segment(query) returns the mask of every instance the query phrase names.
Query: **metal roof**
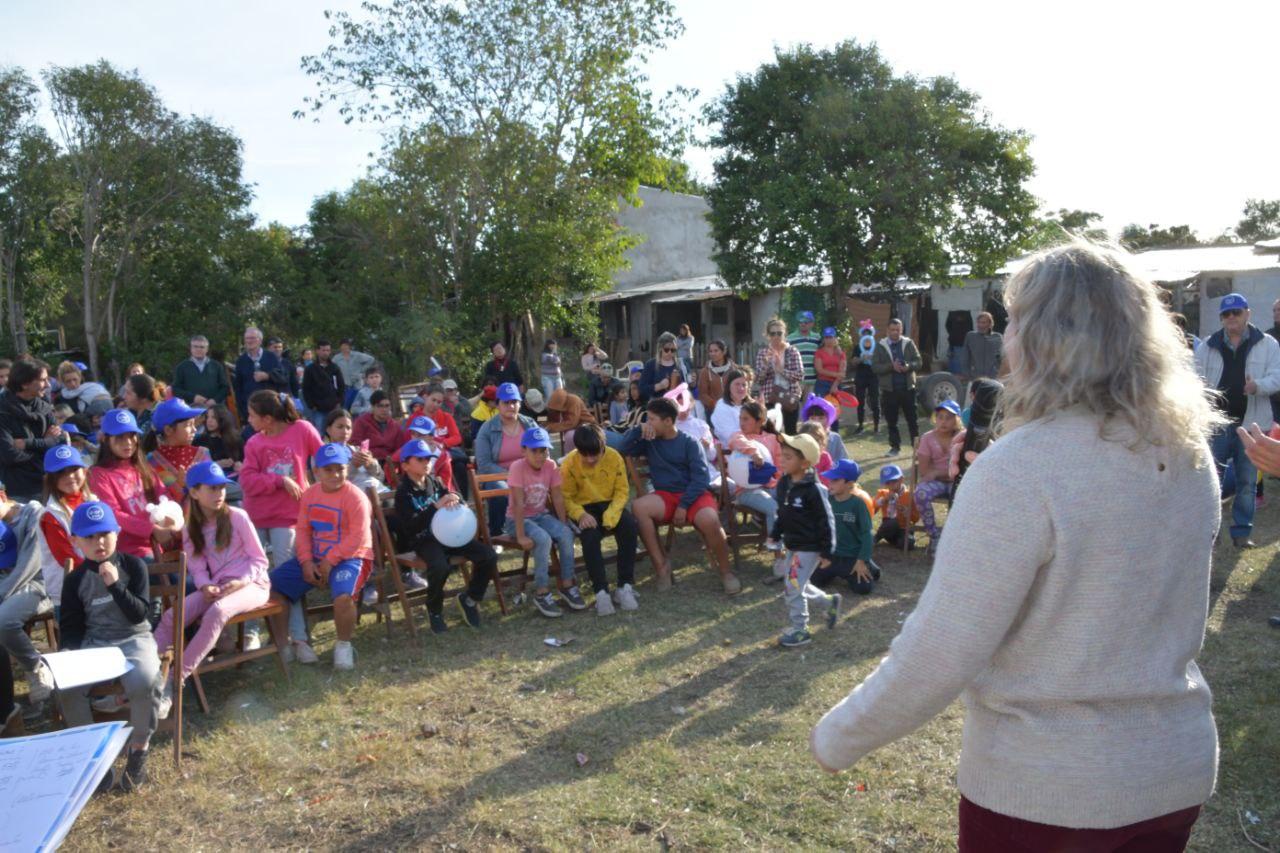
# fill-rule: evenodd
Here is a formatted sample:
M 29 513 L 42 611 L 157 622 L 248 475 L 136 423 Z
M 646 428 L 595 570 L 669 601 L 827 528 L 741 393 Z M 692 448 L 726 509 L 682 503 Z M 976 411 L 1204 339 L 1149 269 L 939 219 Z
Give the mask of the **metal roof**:
M 705 276 L 647 284 L 590 297 L 595 302 L 609 302 L 664 293 L 701 292 L 725 288 L 725 282 L 717 275 Z
M 1202 273 L 1223 272 L 1239 272 L 1261 270 L 1280 270 L 1280 255 L 1261 251 L 1250 245 L 1235 246 L 1218 246 L 1171 249 L 1155 249 L 1133 254 L 1130 261 L 1138 272 L 1150 280 L 1160 282 L 1176 282 L 1194 278 Z M 1013 275 L 1025 266 L 1030 256 L 1009 261 L 997 271 L 997 275 Z
M 734 296 L 731 288 L 716 288 L 711 290 L 686 293 L 654 299 L 652 304 L 666 304 L 686 302 L 697 302 Z

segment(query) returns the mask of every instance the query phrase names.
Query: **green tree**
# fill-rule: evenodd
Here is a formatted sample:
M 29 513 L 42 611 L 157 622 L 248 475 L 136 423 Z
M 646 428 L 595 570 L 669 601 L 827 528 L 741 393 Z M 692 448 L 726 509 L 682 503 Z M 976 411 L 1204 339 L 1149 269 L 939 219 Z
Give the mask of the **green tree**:
M 1025 134 L 993 125 L 980 108 L 978 98 L 947 77 L 927 80 L 895 75 L 876 48 L 846 41 L 827 51 L 805 46 L 776 53 L 775 60 L 732 83 L 706 113 L 718 127 L 710 143 L 721 149 L 708 198 L 720 272 L 732 287 L 746 290 L 830 274 L 838 301 L 853 283 L 892 284 L 902 276 L 948 281 L 952 263 L 968 263 L 978 276 L 992 271 L 1033 231 L 1036 202 L 1024 185 L 1034 171 Z
M 1030 252 L 1056 245 L 1073 238 L 1081 238 L 1097 242 L 1104 242 L 1109 239 L 1106 230 L 1094 225 L 1102 220 L 1101 214 L 1095 212 L 1060 208 L 1055 212 L 1047 213 L 1039 218 L 1036 226 L 1022 247 Z
M 1248 199 L 1245 204 L 1242 218 L 1236 226 L 1235 233 L 1240 240 L 1247 243 L 1253 243 L 1280 235 L 1280 200 Z
M 1122 245 L 1131 251 L 1140 251 L 1156 248 L 1183 248 L 1204 245 L 1189 225 L 1179 225 L 1163 228 L 1156 224 L 1152 224 L 1146 227 L 1136 224 L 1129 224 L 1122 229 L 1119 240 Z

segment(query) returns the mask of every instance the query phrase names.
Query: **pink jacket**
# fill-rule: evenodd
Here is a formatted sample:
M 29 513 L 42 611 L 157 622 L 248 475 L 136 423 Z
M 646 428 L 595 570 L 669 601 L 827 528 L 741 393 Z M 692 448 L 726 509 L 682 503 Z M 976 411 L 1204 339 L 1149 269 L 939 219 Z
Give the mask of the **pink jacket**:
M 111 507 L 121 528 L 117 546 L 118 550 L 137 557 L 150 558 L 154 556 L 150 538 L 154 528 L 145 504 L 154 501 L 154 497 L 148 496 L 143 490 L 141 478 L 130 461 L 115 460 L 90 467 L 88 477 L 91 491 L 103 502 Z M 157 496 L 167 491 L 157 477 L 154 481 Z
M 290 496 L 283 486 L 283 477 L 290 477 L 305 490 L 311 484 L 308 473 L 311 456 L 323 445 L 315 426 L 304 420 L 298 420 L 274 437 L 258 432 L 250 438 L 244 449 L 244 462 L 239 479 L 244 495 L 244 508 L 256 528 L 292 528 L 297 523 L 299 502 Z
M 184 533 L 183 548 L 187 556 L 190 577 L 197 588 L 212 585 L 220 586 L 243 578 L 265 589 L 269 588 L 268 561 L 256 531 L 246 512 L 239 508 L 229 507 L 232 531 L 231 539 L 227 549 L 216 551 L 216 523 L 207 524 L 203 528 L 205 547 L 200 555 L 195 554 L 190 537 Z

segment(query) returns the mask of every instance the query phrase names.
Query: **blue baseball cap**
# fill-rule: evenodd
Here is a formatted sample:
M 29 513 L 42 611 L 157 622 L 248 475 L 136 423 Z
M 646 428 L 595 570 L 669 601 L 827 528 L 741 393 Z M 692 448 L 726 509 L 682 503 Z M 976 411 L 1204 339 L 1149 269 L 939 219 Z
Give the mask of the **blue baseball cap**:
M 550 449 L 552 445 L 549 433 L 544 429 L 540 427 L 532 427 L 524 432 L 521 439 L 521 446 L 525 448 L 545 448 Z
M 75 435 L 82 436 L 84 435 L 75 424 L 68 422 L 61 425 L 61 428 L 63 432 L 69 435 Z
M 838 338 L 838 332 L 835 327 L 825 327 L 822 331 L 822 337 Z
M 521 401 L 522 397 L 517 386 L 513 383 L 503 383 L 497 387 L 497 399 L 500 401 Z
M 887 465 L 882 468 L 879 474 L 879 478 L 882 485 L 889 483 L 889 482 L 903 478 L 903 473 L 900 467 L 896 465 Z
M 104 415 L 101 427 L 103 433 L 110 436 L 121 435 L 130 433 L 141 434 L 142 430 L 138 426 L 135 416 L 128 409 L 111 409 Z
M 12 569 L 16 565 L 19 548 L 18 538 L 12 527 L 0 520 L 0 570 Z
M 187 420 L 191 420 L 204 415 L 205 410 L 190 407 L 181 399 L 175 397 L 162 402 L 155 407 L 152 413 L 152 420 L 153 428 L 158 432 L 162 431 L 167 426 Z
M 941 411 L 947 411 L 958 417 L 961 416 L 961 409 L 958 403 L 951 399 L 945 399 L 936 404 L 934 408 L 934 412 Z
M 214 461 L 205 461 L 192 466 L 187 470 L 185 482 L 188 489 L 197 485 L 216 486 L 225 486 L 231 482 L 219 464 Z
M 83 372 L 88 370 L 88 365 L 83 362 L 79 361 L 74 361 L 73 364 L 77 369 Z
M 338 464 L 346 465 L 351 462 L 352 455 L 351 450 L 344 444 L 329 443 L 321 447 L 313 456 L 313 464 L 317 468 Z
M 423 415 L 417 415 L 411 419 L 407 427 L 409 431 L 430 435 L 434 435 L 436 428 L 435 422 L 427 416 Z
M 839 461 L 832 468 L 820 475 L 822 479 L 830 481 L 833 480 L 842 480 L 850 482 L 855 482 L 860 478 L 861 472 L 860 467 L 856 461 L 852 459 L 847 458 Z
M 814 315 L 812 311 L 800 311 L 798 315 L 798 322 L 814 322 Z
M 71 522 L 71 532 L 74 536 L 86 537 L 105 532 L 119 532 L 120 528 L 113 511 L 109 505 L 99 501 L 89 501 L 82 504 L 74 511 Z
M 60 444 L 47 450 L 44 456 L 43 465 L 45 473 L 56 473 L 70 468 L 87 467 L 86 463 L 78 450 L 66 444 Z
M 1245 297 L 1238 293 L 1230 293 L 1223 297 L 1220 303 L 1219 310 L 1220 315 L 1232 310 L 1248 310 L 1249 306 Z
M 416 439 L 408 442 L 401 448 L 400 453 L 401 460 L 412 458 L 437 458 L 440 454 L 435 450 L 425 441 L 421 439 Z

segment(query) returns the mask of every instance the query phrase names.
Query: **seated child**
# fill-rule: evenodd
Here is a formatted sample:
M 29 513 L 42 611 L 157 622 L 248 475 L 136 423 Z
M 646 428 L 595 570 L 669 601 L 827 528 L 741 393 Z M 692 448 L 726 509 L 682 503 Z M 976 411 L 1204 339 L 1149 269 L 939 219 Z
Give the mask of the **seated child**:
M 350 413 L 355 417 L 372 410 L 373 406 L 371 401 L 373 393 L 381 388 L 383 377 L 381 369 L 375 366 L 371 366 L 364 371 L 364 383 L 357 392 L 350 406 Z
M 515 537 L 523 550 L 533 550 L 535 585 L 534 604 L 542 615 L 553 618 L 561 616 L 562 610 L 550 590 L 549 566 L 552 543 L 556 544 L 559 556 L 561 578 L 569 585 L 560 595 L 572 610 L 583 610 L 587 605 L 574 582 L 574 533 L 567 523 L 561 476 L 556 463 L 549 458 L 552 443 L 546 430 L 533 426 L 525 431 L 520 441 L 524 456 L 511 464 L 507 482 L 511 490 L 504 530 L 506 535 Z M 548 500 L 553 508 L 548 511 Z
M 479 396 L 473 402 L 470 417 L 470 434 L 473 442 L 481 426 L 491 418 L 498 413 L 497 386 L 493 385 L 486 385 Z
M 191 466 L 184 474 L 189 498 L 182 546 L 187 555 L 189 577 L 196 590 L 186 597 L 184 614 L 186 626 L 199 621 L 199 628 L 184 647 L 180 678 L 183 683 L 214 647 L 223 629 L 231 618 L 267 605 L 270 595 L 267 557 L 256 530 L 246 512 L 227 503 L 227 487 L 232 482 L 216 462 L 206 461 Z M 173 608 L 165 611 L 155 632 L 156 644 L 161 651 L 171 646 L 174 637 Z M 165 717 L 172 699 L 173 681 L 167 680 L 164 687 L 161 718 Z
M 801 421 L 797 426 L 797 434 L 805 434 L 815 439 L 821 449 L 827 447 L 829 438 L 827 428 L 821 423 L 815 420 Z M 834 464 L 831 454 L 825 449 L 821 451 L 818 463 L 814 466 L 816 474 L 820 476 L 827 471 L 831 469 Z
M 830 561 L 821 562 L 811 579 L 815 586 L 823 587 L 839 577 L 845 579 L 852 591 L 861 595 L 869 594 L 873 588 L 874 581 L 879 579 L 880 571 L 872 561 L 874 538 L 872 530 L 871 498 L 857 484 L 861 469 L 853 459 L 844 459 L 820 477 L 829 487 L 829 502 L 835 522 L 836 547 Z
M 344 445 L 326 444 L 315 453 L 312 460 L 317 482 L 302 493 L 296 529 L 295 556 L 270 572 L 271 589 L 291 602 L 300 602 L 309 590 L 317 586 L 328 586 L 332 602 L 337 640 L 334 649 L 334 668 L 341 670 L 354 669 L 354 650 L 351 644 L 357 618 L 356 597 L 370 574 L 372 551 L 371 510 L 366 496 L 347 480 L 351 451 Z M 306 646 L 304 634 L 292 638 L 295 645 Z M 284 633 L 284 625 L 277 624 L 276 630 Z
M 609 408 L 609 426 L 617 430 L 625 430 L 628 426 L 630 411 L 628 401 L 629 385 L 618 382 L 611 386 Z
M 71 534 L 76 548 L 86 557 L 64 580 L 59 621 L 61 649 L 71 650 L 117 646 L 133 667 L 120 678 L 129 702 L 130 732 L 126 765 L 121 778 L 109 773 L 99 791 L 118 783 L 124 791 L 132 791 L 147 781 L 146 765 L 149 743 L 160 719 L 162 682 L 156 644 L 149 622 L 149 573 L 142 558 L 116 550 L 117 540 L 121 528 L 111 507 L 100 501 L 86 501 L 76 508 L 71 520 Z M 94 723 L 86 687 L 58 691 L 63 713 L 69 727 Z
M 476 539 L 460 547 L 444 546 L 431 533 L 431 523 L 436 514 L 462 505 L 458 495 L 448 490 L 432 472 L 432 462 L 441 454 L 424 439 L 413 439 L 399 451 L 402 476 L 395 493 L 395 510 L 405 542 L 427 565 L 427 608 L 431 630 L 438 635 L 448 629 L 442 614 L 445 584 L 452 569 L 449 559 L 457 555 L 472 562 L 471 578 L 467 590 L 458 595 L 457 600 L 465 621 L 471 627 L 478 628 L 480 624 L 478 605 L 483 599 L 489 580 L 496 578 L 497 556 L 492 548 Z
M 895 465 L 886 465 L 880 471 L 881 488 L 874 498 L 875 505 L 883 520 L 875 535 L 875 541 L 887 541 L 895 547 L 901 548 L 905 539 L 908 549 L 915 548 L 914 538 L 906 540 L 908 527 L 920 520 L 920 515 L 910 491 L 905 487 L 902 469 Z
M 53 684 L 48 668 L 42 661 L 24 627 L 27 621 L 38 613 L 47 612 L 52 606 L 47 596 L 42 573 L 42 539 L 39 529 L 39 521 L 43 508 L 37 501 L 17 502 L 9 498 L 4 486 L 0 483 L 0 654 L 14 657 L 26 672 L 30 689 L 29 699 L 34 703 L 42 702 L 49 697 Z M 70 462 L 83 466 L 78 453 L 67 445 L 58 445 L 47 450 L 43 456 L 46 469 L 64 457 Z
M 819 443 L 808 435 L 789 436 L 784 434 L 779 437 L 783 444 L 780 460 L 783 475 L 777 486 L 778 515 L 769 538 L 785 546 L 787 571 L 784 593 L 789 613 L 789 628 L 779 638 L 779 645 L 789 648 L 807 645 L 812 638 L 808 628 L 808 601 L 821 602 L 825 609 L 825 621 L 828 629 L 834 628 L 838 620 L 842 598 L 838 593 L 827 595 L 811 583 L 811 578 L 820 563 L 829 563 L 837 545 L 835 526 L 825 487 L 818 482 L 812 470 L 820 455 Z
M 562 469 L 562 489 L 569 518 L 577 524 L 585 564 L 593 585 L 597 614 L 601 616 L 613 615 L 615 602 L 624 610 L 636 610 L 638 606 L 633 586 L 638 534 L 635 519 L 627 509 L 629 486 L 625 462 L 617 451 L 607 446 L 603 430 L 597 424 L 589 423 L 577 428 L 575 449 L 564 458 Z M 601 544 L 607 534 L 613 534 L 617 549 L 617 592 L 610 597 Z
M 836 406 L 826 399 L 809 394 L 802 409 L 801 422 L 813 422 L 823 426 L 826 437 L 820 444 L 830 456 L 833 464 L 849 457 L 838 427 L 839 411 Z

